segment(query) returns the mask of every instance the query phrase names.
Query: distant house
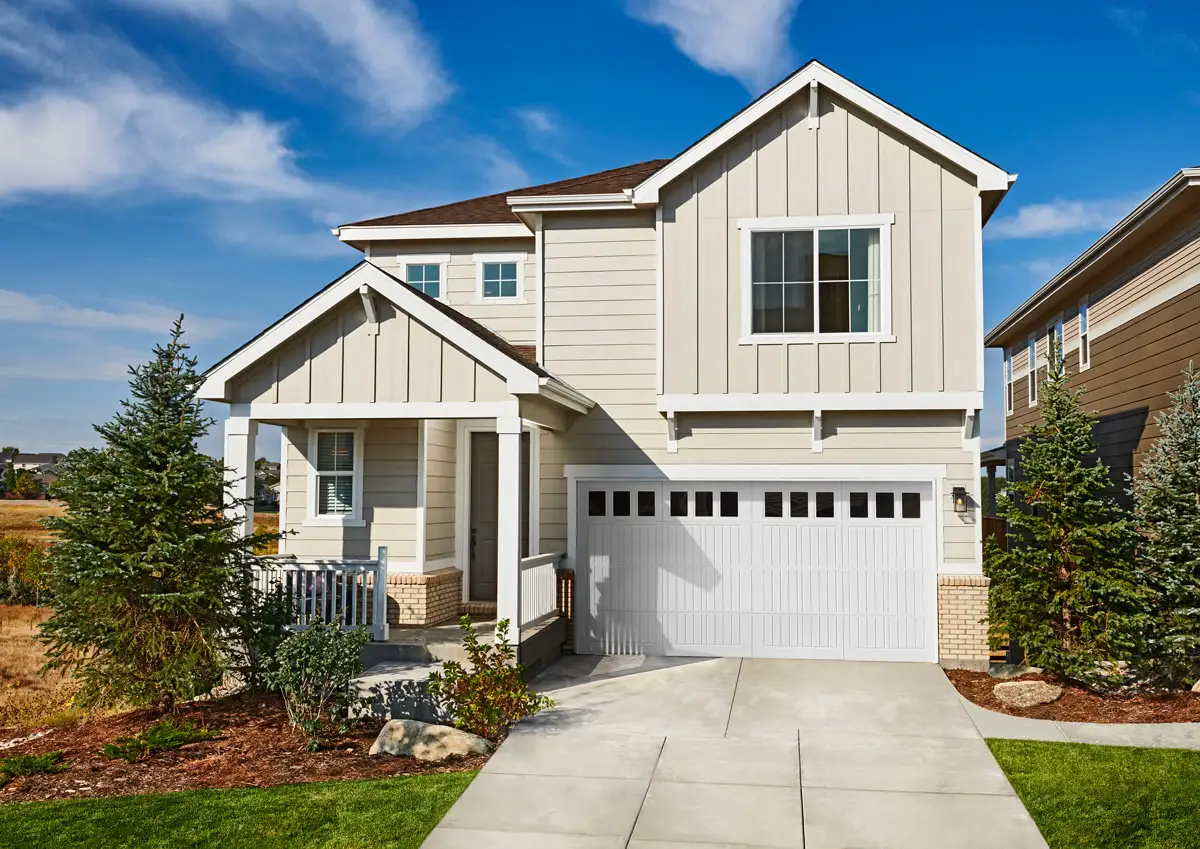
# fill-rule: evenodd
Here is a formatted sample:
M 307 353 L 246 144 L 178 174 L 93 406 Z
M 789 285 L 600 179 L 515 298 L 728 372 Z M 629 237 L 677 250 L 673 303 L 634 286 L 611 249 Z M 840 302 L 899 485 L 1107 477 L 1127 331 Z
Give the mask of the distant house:
M 277 510 L 279 505 L 279 486 L 281 470 L 281 462 L 257 461 L 255 472 L 255 503 L 257 507 L 269 510 Z
M 57 480 L 57 469 L 60 462 L 67 456 L 63 453 L 47 452 L 43 453 L 22 453 L 14 456 L 13 465 L 17 471 L 26 470 L 30 471 L 37 480 L 43 493 Z

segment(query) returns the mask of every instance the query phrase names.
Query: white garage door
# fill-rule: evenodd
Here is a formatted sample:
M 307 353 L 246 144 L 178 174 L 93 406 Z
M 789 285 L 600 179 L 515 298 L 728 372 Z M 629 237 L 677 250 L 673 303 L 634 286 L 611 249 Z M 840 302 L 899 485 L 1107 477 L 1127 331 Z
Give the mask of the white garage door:
M 932 485 L 925 483 L 699 483 L 626 481 L 581 483 L 579 492 L 578 587 L 588 595 L 578 600 L 577 645 L 585 653 L 864 659 L 936 661 L 936 568 L 934 564 Z

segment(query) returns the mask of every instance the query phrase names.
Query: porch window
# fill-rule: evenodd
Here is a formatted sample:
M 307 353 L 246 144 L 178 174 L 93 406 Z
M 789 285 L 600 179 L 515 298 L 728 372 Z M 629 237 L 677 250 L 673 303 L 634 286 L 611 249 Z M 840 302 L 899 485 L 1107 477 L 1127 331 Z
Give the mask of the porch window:
M 849 216 L 810 218 L 757 219 L 738 222 L 743 231 L 745 288 L 742 344 L 880 339 L 890 333 L 890 216 Z
M 358 520 L 361 515 L 362 448 L 360 432 L 353 430 L 319 430 L 314 432 L 310 445 L 313 459 L 311 477 L 313 498 L 311 514 L 317 520 L 340 522 Z

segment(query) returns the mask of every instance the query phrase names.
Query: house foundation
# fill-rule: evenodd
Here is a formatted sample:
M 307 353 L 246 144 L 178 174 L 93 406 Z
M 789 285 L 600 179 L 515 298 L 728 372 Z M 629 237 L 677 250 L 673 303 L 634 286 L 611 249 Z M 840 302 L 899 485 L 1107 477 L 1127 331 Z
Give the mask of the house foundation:
M 987 619 L 989 578 L 981 575 L 938 575 L 938 624 L 940 665 L 944 668 L 984 671 L 988 669 L 990 656 Z

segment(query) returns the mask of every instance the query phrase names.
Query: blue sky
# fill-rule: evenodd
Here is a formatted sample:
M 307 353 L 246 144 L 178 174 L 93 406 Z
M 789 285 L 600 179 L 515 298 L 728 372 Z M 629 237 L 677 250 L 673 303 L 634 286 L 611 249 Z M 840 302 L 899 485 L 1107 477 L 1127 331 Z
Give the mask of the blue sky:
M 1200 163 L 1200 3 L 1112 4 L 1082 0 L 957 4 L 871 0 L 851 7 L 834 0 L 582 0 L 578 2 L 337 0 L 0 0 L 0 442 L 29 450 L 62 450 L 96 441 L 90 423 L 107 419 L 125 393 L 125 364 L 142 361 L 181 311 L 203 366 L 213 362 L 354 263 L 359 255 L 329 234 L 330 225 L 675 154 L 805 60 L 815 58 L 1021 177 L 989 227 L 985 249 L 986 325 L 994 324 L 1178 168 Z M 989 353 L 984 439 L 989 446 L 1002 438 L 998 355 Z

